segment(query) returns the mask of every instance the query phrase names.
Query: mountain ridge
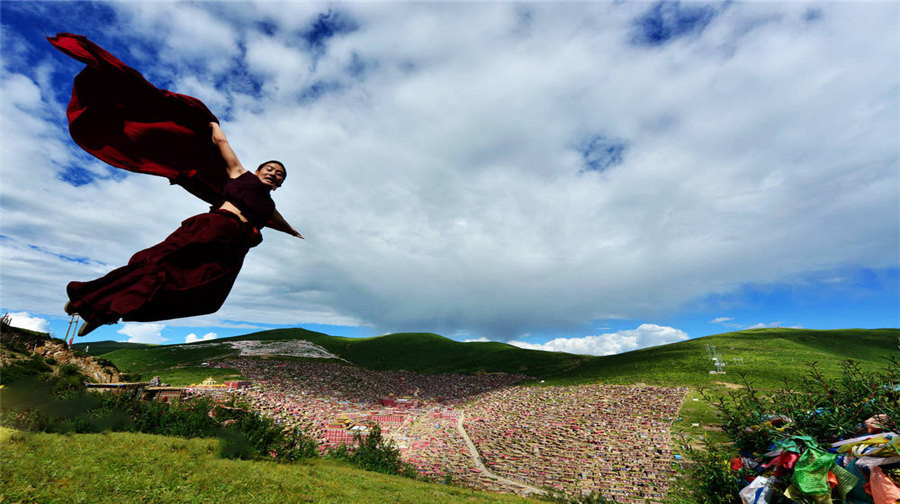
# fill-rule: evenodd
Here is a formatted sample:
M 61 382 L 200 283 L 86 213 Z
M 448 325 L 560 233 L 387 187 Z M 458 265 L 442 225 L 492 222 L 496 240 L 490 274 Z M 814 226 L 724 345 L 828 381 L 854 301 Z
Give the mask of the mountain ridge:
M 130 372 L 163 373 L 166 369 L 197 367 L 207 361 L 238 356 L 239 352 L 231 348 L 230 342 L 304 340 L 321 347 L 348 363 L 373 370 L 405 370 L 429 374 L 444 373 L 483 373 L 502 372 L 530 375 L 539 383 L 559 385 L 600 382 L 615 383 L 648 383 L 683 386 L 701 386 L 717 381 L 740 383 L 738 373 L 742 372 L 765 386 L 777 386 L 785 377 L 796 376 L 808 363 L 817 362 L 826 375 L 838 372 L 838 363 L 849 358 L 868 368 L 877 367 L 884 356 L 898 351 L 900 329 L 845 329 L 831 330 L 764 328 L 718 334 L 606 356 L 592 356 L 524 349 L 502 342 L 460 342 L 432 333 L 398 333 L 359 339 L 331 335 L 299 328 L 288 328 L 263 331 L 232 337 L 186 344 L 135 347 L 133 343 L 120 348 L 106 342 L 100 348 L 113 350 L 100 354 Z M 725 363 L 726 375 L 709 375 L 716 366 L 709 359 L 706 345 L 714 347 Z M 75 344 L 76 349 L 83 348 L 96 343 Z

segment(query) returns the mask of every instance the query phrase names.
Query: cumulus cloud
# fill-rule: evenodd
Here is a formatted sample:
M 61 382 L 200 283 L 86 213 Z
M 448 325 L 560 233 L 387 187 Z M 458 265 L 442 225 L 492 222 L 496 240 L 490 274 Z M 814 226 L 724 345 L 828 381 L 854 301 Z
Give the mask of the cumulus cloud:
M 457 3 L 331 5 L 281 3 L 105 4 L 121 29 L 105 40 L 154 82 L 192 93 L 215 108 L 240 158 L 249 166 L 271 157 L 284 160 L 291 176 L 274 196 L 280 211 L 308 238 L 302 242 L 267 229 L 264 243 L 252 250 L 221 312 L 201 318 L 210 325 L 232 323 L 371 325 L 381 331 L 424 330 L 452 334 L 463 331 L 505 341 L 527 331 L 563 331 L 608 318 L 644 319 L 671 313 L 707 294 L 737 292 L 742 285 L 786 282 L 835 267 L 897 268 L 900 228 L 894 216 L 900 209 L 896 77 L 900 72 L 895 5 L 886 2 L 818 4 L 816 16 L 802 3 L 730 3 L 721 7 L 655 7 L 651 4 L 591 2 L 560 4 Z M 39 38 L 21 43 L 0 74 L 3 178 L 2 304 L 35 313 L 54 313 L 63 302 L 66 281 L 92 279 L 127 261 L 132 253 L 160 241 L 185 218 L 207 207 L 164 180 L 118 173 L 87 157 L 69 140 L 63 121 L 67 90 L 79 65 L 48 49 Z M 633 347 L 623 335 L 608 347 L 596 342 L 585 346 L 605 352 Z M 54 3 L 40 3 L 42 19 L 68 16 Z M 2 9 L 34 9 L 26 2 L 2 2 Z M 640 32 L 658 24 L 662 33 Z
M 47 333 L 50 332 L 50 322 L 42 318 L 33 316 L 26 312 L 16 312 L 14 313 L 9 313 L 10 321 L 10 325 L 14 327 Z
M 197 342 L 213 340 L 219 336 L 214 332 L 210 332 L 200 337 L 193 333 L 188 334 L 185 339 L 185 343 L 193 343 Z
M 463 341 L 464 343 L 475 342 L 490 342 L 491 340 L 485 337 L 478 337 L 480 338 L 471 339 L 467 339 Z
M 164 324 L 150 323 L 127 323 L 116 332 L 130 337 L 126 342 L 134 343 L 157 344 L 162 344 L 168 340 L 161 335 L 162 330 L 166 327 Z
M 652 324 L 642 324 L 637 329 L 619 331 L 614 333 L 573 338 L 557 338 L 542 344 L 535 344 L 512 340 L 510 344 L 528 349 L 600 356 L 617 354 L 639 349 L 671 343 L 688 339 L 688 334 L 678 329 Z

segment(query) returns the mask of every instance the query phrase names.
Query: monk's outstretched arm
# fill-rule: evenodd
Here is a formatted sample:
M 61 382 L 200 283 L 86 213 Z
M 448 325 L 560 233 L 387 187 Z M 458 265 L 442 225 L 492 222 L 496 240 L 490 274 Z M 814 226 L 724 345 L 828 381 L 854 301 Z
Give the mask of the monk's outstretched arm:
M 268 221 L 267 226 L 273 229 L 284 232 L 301 239 L 305 239 L 299 232 L 290 225 L 276 209 L 273 214 L 271 219 Z
M 236 178 L 247 171 L 241 164 L 231 147 L 224 133 L 216 122 L 209 122 L 212 132 L 212 141 L 217 147 L 225 163 L 226 172 L 230 178 Z

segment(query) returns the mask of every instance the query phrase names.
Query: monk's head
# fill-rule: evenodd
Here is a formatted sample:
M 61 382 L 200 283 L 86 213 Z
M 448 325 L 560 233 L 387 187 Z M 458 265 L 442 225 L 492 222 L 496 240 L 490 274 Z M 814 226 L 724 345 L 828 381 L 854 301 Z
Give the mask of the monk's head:
M 282 185 L 286 177 L 286 170 L 284 166 L 280 161 L 275 160 L 271 160 L 260 164 L 256 171 L 256 175 L 265 185 L 269 186 L 274 190 Z

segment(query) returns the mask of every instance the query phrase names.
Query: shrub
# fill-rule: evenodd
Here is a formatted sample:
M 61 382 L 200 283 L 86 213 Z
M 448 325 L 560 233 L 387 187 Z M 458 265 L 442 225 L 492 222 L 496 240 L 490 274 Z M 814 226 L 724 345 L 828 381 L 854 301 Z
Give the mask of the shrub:
M 203 396 L 175 405 L 158 402 L 135 401 L 123 394 L 110 400 L 107 415 L 125 411 L 130 421 L 126 430 L 147 433 L 189 438 L 194 437 L 217 437 L 221 439 L 220 454 L 226 458 L 255 459 L 273 459 L 281 461 L 293 461 L 317 456 L 316 443 L 299 431 L 289 433 L 281 430 L 271 419 L 255 414 L 232 400 L 223 404 Z
M 98 357 L 94 359 L 96 360 L 96 361 L 100 366 L 112 368 L 118 370 L 117 366 L 111 361 L 107 359 Z M 89 354 L 83 354 L 86 356 Z
M 682 439 L 684 453 L 691 462 L 682 465 L 680 469 L 687 477 L 682 487 L 672 489 L 672 499 L 680 504 L 690 504 L 700 502 L 710 504 L 738 504 L 742 502 L 738 492 L 747 483 L 741 479 L 751 473 L 743 469 L 737 472 L 732 470 L 728 461 L 729 457 L 725 448 L 714 443 L 704 436 L 701 448 L 695 448 L 687 439 Z
M 316 442 L 299 432 L 284 433 L 270 418 L 260 416 L 233 402 L 221 403 L 202 396 L 173 406 L 167 403 L 137 400 L 134 395 L 126 392 L 91 393 L 86 391 L 82 382 L 84 377 L 75 370 L 64 370 L 59 374 L 30 375 L 0 390 L 0 424 L 20 430 L 51 432 L 82 432 L 124 431 L 182 437 L 217 437 L 221 439 L 221 456 L 229 458 L 258 459 L 273 459 L 281 461 L 292 461 L 317 456 Z
M 590 494 L 579 496 L 572 496 L 567 494 L 561 490 L 549 487 L 543 487 L 545 493 L 541 496 L 542 500 L 557 504 L 616 504 L 614 500 L 607 499 L 599 492 L 591 492 Z
M 823 442 L 831 442 L 858 432 L 863 421 L 877 415 L 886 415 L 889 429 L 896 427 L 900 421 L 900 361 L 897 356 L 889 358 L 887 366 L 882 372 L 864 372 L 854 361 L 841 362 L 842 372 L 840 378 L 828 379 L 821 374 L 815 362 L 808 364 L 808 372 L 795 383 L 786 380 L 781 389 L 766 394 L 759 390 L 743 376 L 744 388 L 729 391 L 727 395 L 716 398 L 704 397 L 712 403 L 723 420 L 723 429 L 739 449 L 758 452 L 766 450 L 772 441 L 796 435 L 806 435 Z
M 45 364 L 44 360 L 40 356 L 34 355 L 26 359 L 19 360 L 3 368 L 0 374 L 0 384 L 8 385 L 25 376 L 34 376 L 51 372 L 51 368 Z
M 143 376 L 139 373 L 131 372 L 125 373 L 120 373 L 120 380 L 124 382 L 140 382 L 143 380 Z
M 76 365 L 66 364 L 59 367 L 58 371 L 59 375 L 64 376 L 74 376 L 81 377 L 81 371 Z
M 381 430 L 377 424 L 373 424 L 370 428 L 368 435 L 364 437 L 359 434 L 354 437 L 355 448 L 349 448 L 344 444 L 328 452 L 328 457 L 347 461 L 357 467 L 362 469 L 386 474 L 401 475 L 413 478 L 418 477 L 418 472 L 415 467 L 401 460 L 399 449 L 391 442 L 383 437 Z
M 864 431 L 863 421 L 878 415 L 884 415 L 884 427 L 889 430 L 896 429 L 900 421 L 900 357 L 889 357 L 885 370 L 872 372 L 864 371 L 852 360 L 841 363 L 842 374 L 839 378 L 827 379 L 819 372 L 816 363 L 809 364 L 807 373 L 794 382 L 787 380 L 779 391 L 761 391 L 742 375 L 745 388 L 732 390 L 725 395 L 713 398 L 701 391 L 704 397 L 716 408 L 723 423 L 723 430 L 743 454 L 768 452 L 776 442 L 786 441 L 795 436 L 809 436 L 819 443 L 830 443 L 836 440 L 855 436 Z M 754 474 L 744 469 L 732 470 L 728 460 L 728 448 L 715 445 L 704 438 L 704 449 L 696 449 L 686 442 L 684 448 L 691 462 L 681 467 L 688 477 L 686 486 L 674 491 L 678 503 L 699 502 L 714 504 L 741 503 L 738 492 L 747 482 L 745 478 Z

